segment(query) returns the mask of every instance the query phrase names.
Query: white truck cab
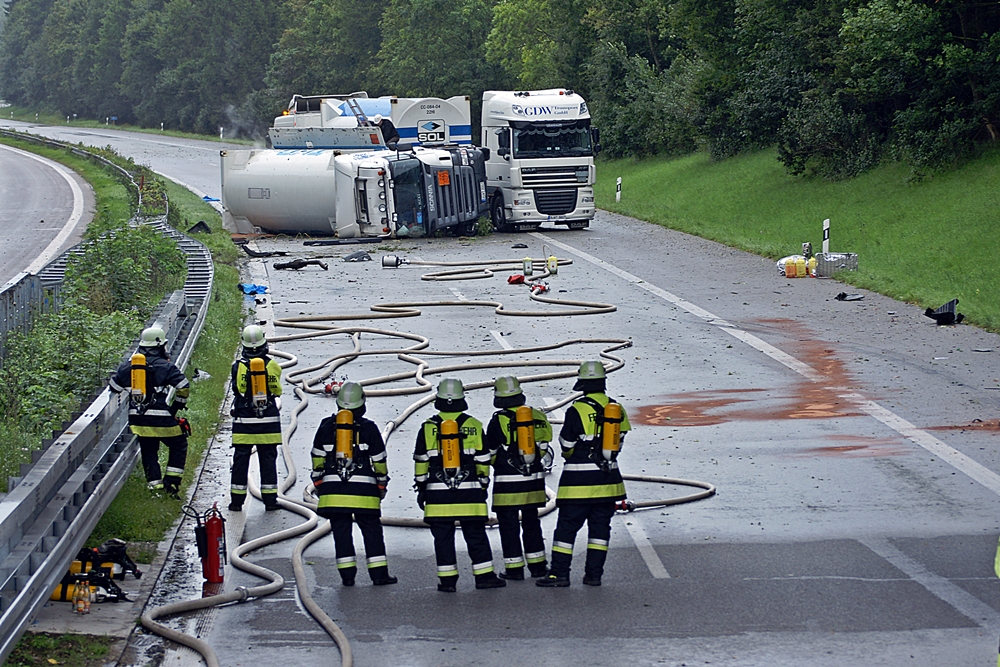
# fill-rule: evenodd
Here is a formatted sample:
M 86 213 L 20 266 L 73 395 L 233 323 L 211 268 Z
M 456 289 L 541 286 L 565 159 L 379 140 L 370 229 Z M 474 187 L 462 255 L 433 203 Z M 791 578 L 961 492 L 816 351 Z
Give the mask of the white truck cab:
M 588 106 L 581 96 L 568 89 L 549 89 L 537 91 L 485 91 L 483 95 L 482 122 L 482 146 L 490 149 L 486 166 L 491 220 L 496 231 L 521 231 L 534 229 L 545 222 L 567 225 L 571 229 L 587 228 L 594 215 L 595 154 L 600 148 L 598 131 L 591 127 Z

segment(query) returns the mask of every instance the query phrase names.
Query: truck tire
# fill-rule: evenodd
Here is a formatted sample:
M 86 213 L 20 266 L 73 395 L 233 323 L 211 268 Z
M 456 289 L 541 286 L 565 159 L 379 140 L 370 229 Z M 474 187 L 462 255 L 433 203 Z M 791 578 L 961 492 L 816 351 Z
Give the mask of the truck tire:
M 494 229 L 498 232 L 511 232 L 511 227 L 507 222 L 503 199 L 502 195 L 497 195 L 491 200 L 490 213 L 491 221 Z

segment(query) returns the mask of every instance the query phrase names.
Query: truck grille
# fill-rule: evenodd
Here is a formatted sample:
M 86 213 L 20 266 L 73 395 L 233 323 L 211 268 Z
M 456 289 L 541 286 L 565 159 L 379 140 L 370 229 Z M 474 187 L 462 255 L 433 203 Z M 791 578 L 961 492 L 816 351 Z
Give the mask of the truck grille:
M 564 215 L 572 212 L 576 207 L 577 195 L 578 189 L 572 189 L 546 190 L 534 190 L 537 209 L 540 213 L 548 215 Z
M 589 174 L 588 168 L 585 164 L 581 166 L 553 167 L 541 167 L 521 168 L 522 185 L 526 188 L 548 187 L 555 186 L 576 185 L 587 182 Z

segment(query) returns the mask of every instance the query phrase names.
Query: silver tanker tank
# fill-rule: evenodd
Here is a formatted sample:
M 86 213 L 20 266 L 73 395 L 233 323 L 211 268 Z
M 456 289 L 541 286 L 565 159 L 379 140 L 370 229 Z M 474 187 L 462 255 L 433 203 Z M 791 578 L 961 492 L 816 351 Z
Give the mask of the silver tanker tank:
M 343 238 L 364 236 L 419 237 L 453 226 L 464 235 L 473 232 L 479 217 L 487 212 L 485 161 L 489 153 L 484 148 L 449 146 L 437 148 L 416 147 L 406 151 L 379 151 L 346 153 L 337 150 L 283 149 L 231 150 L 221 152 L 222 201 L 226 228 L 249 233 L 255 226 L 265 231 L 333 235 Z

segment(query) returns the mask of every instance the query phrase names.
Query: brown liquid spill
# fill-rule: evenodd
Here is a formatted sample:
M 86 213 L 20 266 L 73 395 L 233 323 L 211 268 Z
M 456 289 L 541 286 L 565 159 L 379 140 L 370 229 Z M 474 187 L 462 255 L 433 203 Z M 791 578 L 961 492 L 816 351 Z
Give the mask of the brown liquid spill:
M 636 419 L 638 423 L 660 426 L 704 426 L 736 421 L 755 421 L 793 419 L 824 419 L 857 416 L 862 414 L 853 402 L 837 395 L 852 384 L 853 379 L 828 343 L 815 339 L 807 326 L 793 320 L 771 319 L 757 321 L 743 328 L 748 331 L 756 330 L 768 334 L 781 333 L 787 337 L 780 347 L 790 355 L 806 363 L 824 378 L 823 382 L 815 383 L 796 374 L 788 386 L 773 390 L 754 388 L 742 390 L 710 390 L 667 395 L 668 403 L 640 407 Z M 764 392 L 766 396 L 754 396 Z
M 911 449 L 906 446 L 901 438 L 877 438 L 844 434 L 829 436 L 825 439 L 857 443 L 846 445 L 817 447 L 804 450 L 799 456 L 821 455 L 826 456 L 840 456 L 848 458 L 878 457 L 900 455 L 911 453 Z
M 996 420 L 981 421 L 977 420 L 969 424 L 953 425 L 942 425 L 925 427 L 926 430 L 948 431 L 959 430 L 986 431 L 996 431 L 1000 432 L 1000 421 Z

